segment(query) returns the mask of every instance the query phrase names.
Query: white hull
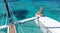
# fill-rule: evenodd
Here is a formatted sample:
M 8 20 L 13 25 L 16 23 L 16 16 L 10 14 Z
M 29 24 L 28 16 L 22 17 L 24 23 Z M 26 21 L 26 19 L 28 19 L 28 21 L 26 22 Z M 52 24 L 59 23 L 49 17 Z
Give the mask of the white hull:
M 34 17 L 30 18 L 23 20 L 18 21 L 18 23 L 23 23 L 27 21 L 34 20 L 37 25 L 40 26 L 40 30 L 41 29 L 43 33 L 60 33 L 60 22 L 57 21 L 47 17 L 43 17 L 37 18 L 38 17 Z M 9 26 L 4 25 L 2 26 L 0 26 L 0 30 L 1 29 L 8 27 Z M 17 23 L 16 21 L 15 24 Z
M 35 19 L 36 25 L 38 23 L 38 25 L 40 26 L 40 28 L 42 30 L 43 33 L 54 33 L 55 31 L 56 33 L 60 33 L 60 31 L 58 31 L 58 28 L 59 28 L 59 30 L 60 30 L 60 23 L 57 21 L 47 17 L 41 17 L 37 20 L 37 19 Z M 54 29 L 57 29 L 57 30 L 54 30 Z M 52 31 L 54 31 L 52 32 Z M 38 22 L 37 22 L 38 21 Z M 53 29 L 53 30 L 52 29 Z M 57 31 L 57 32 L 56 31 Z

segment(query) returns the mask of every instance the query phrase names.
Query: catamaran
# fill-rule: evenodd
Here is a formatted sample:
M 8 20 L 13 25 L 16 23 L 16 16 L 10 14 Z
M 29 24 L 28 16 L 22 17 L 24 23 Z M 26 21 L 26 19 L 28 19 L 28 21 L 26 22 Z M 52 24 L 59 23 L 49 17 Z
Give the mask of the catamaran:
M 15 24 L 21 23 L 25 23 L 27 21 L 34 20 L 37 25 L 39 26 L 43 33 L 60 33 L 60 23 L 57 21 L 51 18 L 44 16 L 42 16 L 42 8 L 40 9 L 40 13 L 37 13 L 35 17 L 30 18 L 22 20 L 16 21 L 18 22 L 13 22 L 12 17 L 11 19 L 10 9 L 9 11 L 8 1 L 6 0 L 4 0 L 6 6 L 7 12 L 7 17 L 10 23 L 11 24 L 6 25 L 8 24 L 1 26 L 0 25 L 0 29 L 8 28 L 8 33 L 18 33 L 16 31 Z

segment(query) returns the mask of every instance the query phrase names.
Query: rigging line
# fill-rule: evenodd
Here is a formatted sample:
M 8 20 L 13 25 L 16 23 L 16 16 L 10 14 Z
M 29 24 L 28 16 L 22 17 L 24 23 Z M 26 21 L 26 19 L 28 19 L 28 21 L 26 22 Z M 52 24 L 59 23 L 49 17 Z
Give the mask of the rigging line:
M 18 25 L 22 33 L 24 33 L 22 27 L 21 29 L 21 25 L 20 27 L 18 23 Z
M 9 19 L 10 18 L 11 18 L 12 15 L 11 15 L 9 7 L 8 2 L 7 0 L 4 0 L 6 7 L 7 11 L 8 15 L 7 13 Z
M 9 6 L 10 10 L 9 12 L 11 16 L 13 15 L 15 19 L 16 20 L 17 20 L 10 6 Z M 9 3 L 7 4 L 9 5 Z

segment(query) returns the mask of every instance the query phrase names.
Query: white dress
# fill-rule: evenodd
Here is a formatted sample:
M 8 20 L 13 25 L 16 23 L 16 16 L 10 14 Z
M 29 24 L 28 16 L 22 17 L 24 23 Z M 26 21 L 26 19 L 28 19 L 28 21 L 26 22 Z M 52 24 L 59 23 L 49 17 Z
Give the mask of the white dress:
M 39 19 L 41 16 L 36 14 L 36 19 L 34 20 L 37 25 L 39 25 Z

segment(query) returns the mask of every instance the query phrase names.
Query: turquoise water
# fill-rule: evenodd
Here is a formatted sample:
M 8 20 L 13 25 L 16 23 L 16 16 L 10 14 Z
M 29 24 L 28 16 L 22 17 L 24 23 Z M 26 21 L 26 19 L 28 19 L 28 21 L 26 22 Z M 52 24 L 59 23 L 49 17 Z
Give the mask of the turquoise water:
M 60 21 L 60 2 L 58 1 L 38 1 L 34 0 L 36 1 L 32 0 L 28 0 L 24 1 L 25 0 L 12 1 L 12 0 L 9 2 L 9 6 L 10 10 L 14 13 L 12 14 L 11 12 L 11 15 L 14 15 L 11 17 L 13 20 L 14 21 L 22 20 L 27 18 L 34 17 L 36 12 L 38 12 L 40 7 L 43 7 L 43 12 L 44 10 L 43 15 L 44 15 L 54 19 L 58 21 Z M 29 21 L 25 23 L 21 24 L 16 24 L 16 27 L 17 33 L 42 33 L 42 32 L 39 27 L 40 26 L 37 26 L 34 22 L 34 20 L 30 21 Z M 3 2 L 0 2 L 0 25 L 4 25 L 9 23 L 8 18 L 6 21 L 6 17 L 5 13 L 6 15 L 6 10 L 4 2 L 1 0 Z M 7 33 L 7 29 L 6 28 L 1 30 L 0 29 L 0 33 Z M 4 17 L 3 15 L 4 13 Z M 22 11 L 23 11 L 23 12 L 22 13 Z M 3 17 L 5 18 L 2 18 Z

